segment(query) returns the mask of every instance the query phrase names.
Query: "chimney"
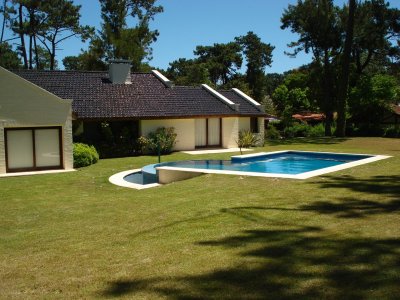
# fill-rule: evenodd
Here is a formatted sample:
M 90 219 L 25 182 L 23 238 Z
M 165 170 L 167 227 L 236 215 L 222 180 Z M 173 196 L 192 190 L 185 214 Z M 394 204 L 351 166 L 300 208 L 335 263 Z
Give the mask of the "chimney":
M 130 70 L 131 66 L 131 62 L 128 60 L 124 60 L 120 59 L 118 60 L 110 60 L 109 71 L 109 75 L 110 81 L 114 84 L 131 84 L 131 74 Z

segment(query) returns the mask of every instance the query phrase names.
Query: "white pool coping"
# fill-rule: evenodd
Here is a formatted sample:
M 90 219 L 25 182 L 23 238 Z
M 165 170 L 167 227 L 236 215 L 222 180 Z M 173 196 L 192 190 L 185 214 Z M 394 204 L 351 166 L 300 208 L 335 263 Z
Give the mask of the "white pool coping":
M 113 184 L 118 186 L 136 189 L 140 190 L 155 187 L 162 185 L 158 183 L 146 184 L 145 185 L 128 182 L 129 181 L 124 180 L 124 177 L 134 173 L 140 172 L 143 170 L 141 169 L 132 169 L 134 170 L 129 170 L 117 173 L 109 177 L 109 182 Z
M 209 154 L 225 153 L 234 152 L 240 152 L 240 148 L 232 148 L 222 149 L 218 148 L 220 149 L 207 149 L 184 151 L 180 151 L 183 153 L 192 155 Z M 253 149 L 243 148 L 241 150 L 242 152 L 253 151 Z
M 236 175 L 257 177 L 274 178 L 300 179 L 298 180 L 306 179 L 317 176 L 350 168 L 385 159 L 392 157 L 393 156 L 353 153 L 322 152 L 312 151 L 290 150 L 280 150 L 282 151 L 262 152 L 233 156 L 230 158 L 248 158 L 272 154 L 291 152 L 316 153 L 340 155 L 340 154 L 355 155 L 370 155 L 371 157 L 366 158 L 355 161 L 342 164 L 336 166 L 328 167 L 313 171 L 306 172 L 294 175 L 292 174 L 269 173 L 253 172 L 247 172 L 223 170 L 200 169 L 192 168 L 184 168 L 165 166 L 156 167 L 156 170 L 164 170 L 194 173 L 211 174 Z M 142 171 L 142 169 L 134 169 L 117 173 L 109 177 L 109 182 L 118 186 L 136 189 L 140 190 L 160 186 L 163 184 L 155 183 L 142 185 L 129 182 L 123 179 L 128 175 Z
M 220 170 L 203 169 L 189 168 L 184 168 L 165 166 L 156 167 L 156 171 L 157 170 L 183 171 L 195 173 L 212 174 L 240 175 L 243 176 L 266 177 L 270 178 L 273 177 L 277 178 L 300 179 L 307 179 L 316 176 L 338 171 L 357 166 L 381 160 L 386 159 L 392 156 L 366 154 L 350 153 L 321 152 L 311 151 L 285 150 L 280 151 L 268 152 L 263 152 L 248 154 L 244 155 L 232 156 L 232 158 L 248 158 L 272 154 L 288 152 L 318 153 L 340 155 L 340 154 L 351 155 L 371 155 L 372 157 L 367 158 L 330 167 L 328 167 L 312 171 L 302 173 L 294 175 L 292 174 L 268 173 L 256 172 L 244 172 L 240 171 Z

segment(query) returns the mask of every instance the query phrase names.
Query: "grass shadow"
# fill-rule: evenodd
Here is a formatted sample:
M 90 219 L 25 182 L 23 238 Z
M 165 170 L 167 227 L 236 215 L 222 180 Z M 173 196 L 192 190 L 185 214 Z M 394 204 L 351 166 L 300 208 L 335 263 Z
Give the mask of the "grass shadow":
M 354 299 L 376 298 L 395 299 L 400 292 L 400 239 L 347 238 L 329 237 L 318 227 L 301 227 L 296 229 L 282 230 L 249 230 L 237 235 L 217 240 L 201 241 L 198 246 L 222 249 L 238 249 L 237 262 L 235 266 L 215 270 L 208 273 L 178 277 L 156 277 L 146 280 L 117 280 L 109 283 L 101 293 L 103 297 L 115 297 L 128 296 L 133 297 L 138 293 L 147 293 L 170 299 L 303 299 L 315 298 Z

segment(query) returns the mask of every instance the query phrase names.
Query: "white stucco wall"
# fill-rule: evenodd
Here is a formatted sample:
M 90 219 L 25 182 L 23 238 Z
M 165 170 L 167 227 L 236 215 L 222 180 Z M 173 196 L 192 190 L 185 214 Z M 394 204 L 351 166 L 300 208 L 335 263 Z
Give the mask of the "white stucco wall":
M 73 169 L 72 146 L 71 100 L 64 100 L 50 93 L 12 73 L 0 67 L 0 163 L 0 174 L 6 172 L 5 146 L 4 135 L 4 128 L 33 127 L 61 126 L 63 134 L 63 145 L 64 169 Z
M 241 131 L 250 130 L 250 117 L 240 117 L 239 120 L 239 132 Z
M 193 150 L 195 147 L 195 119 L 160 119 L 156 120 L 140 120 L 140 129 L 141 135 L 146 136 L 151 132 L 155 131 L 158 127 L 174 127 L 175 131 L 177 134 L 177 141 L 174 150 L 178 151 L 185 150 Z
M 239 118 L 237 117 L 231 117 L 229 118 L 223 118 L 222 121 L 222 147 L 225 148 L 232 148 L 237 147 L 238 134 L 239 130 Z

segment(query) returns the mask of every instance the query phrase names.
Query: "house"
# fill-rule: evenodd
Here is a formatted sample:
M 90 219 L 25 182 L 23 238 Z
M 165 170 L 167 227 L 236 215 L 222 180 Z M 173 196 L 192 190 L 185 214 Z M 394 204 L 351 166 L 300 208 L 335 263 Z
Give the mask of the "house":
M 105 136 L 100 132 L 106 127 L 112 128 L 113 137 L 118 136 L 122 138 L 128 130 L 130 138 L 136 138 L 142 135 L 146 135 L 160 127 L 174 127 L 177 134 L 177 142 L 174 150 L 191 150 L 201 147 L 220 147 L 224 148 L 237 147 L 238 133 L 242 130 L 250 130 L 254 133 L 263 141 L 264 133 L 264 113 L 261 105 L 244 93 L 237 89 L 217 91 L 204 84 L 198 87 L 176 86 L 156 70 L 148 73 L 131 73 L 129 62 L 119 60 L 111 62 L 109 71 L 96 72 L 80 71 L 52 71 L 22 70 L 14 71 L 15 74 L 26 80 L 63 99 L 72 99 L 74 138 L 78 139 L 83 136 L 87 138 L 100 139 Z
M 68 170 L 73 169 L 72 120 L 71 100 L 59 97 L 47 91 L 11 72 L 0 67 L 0 175 L 11 172 L 16 172 L 46 170 Z

